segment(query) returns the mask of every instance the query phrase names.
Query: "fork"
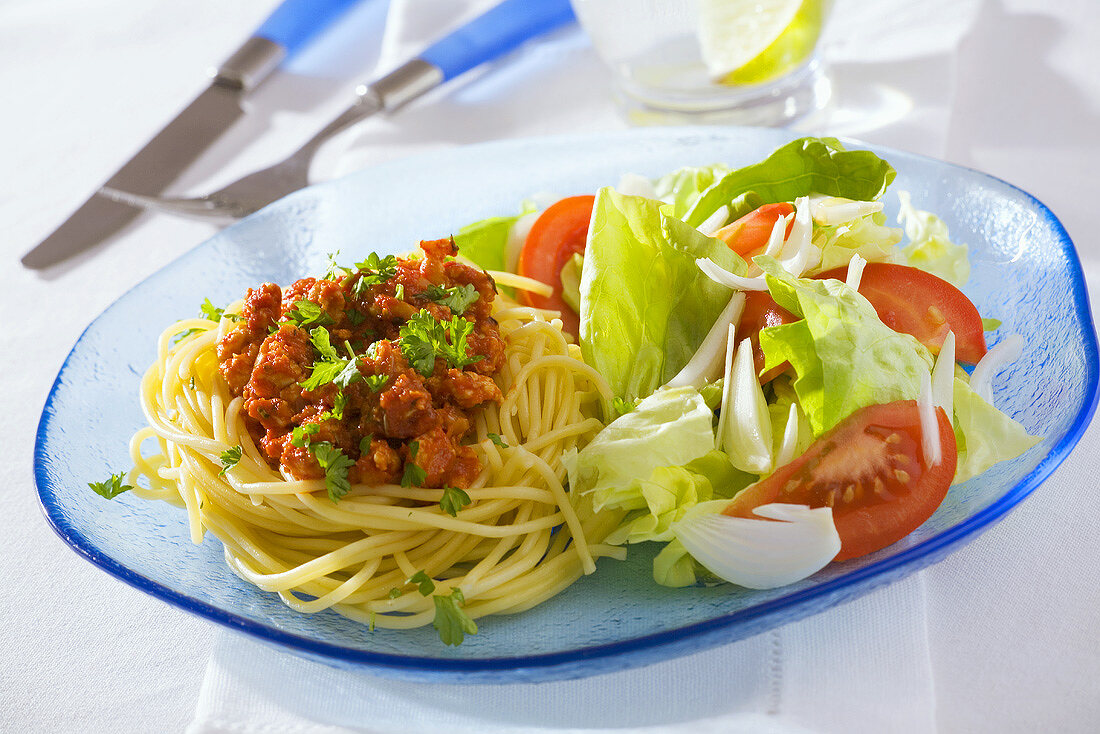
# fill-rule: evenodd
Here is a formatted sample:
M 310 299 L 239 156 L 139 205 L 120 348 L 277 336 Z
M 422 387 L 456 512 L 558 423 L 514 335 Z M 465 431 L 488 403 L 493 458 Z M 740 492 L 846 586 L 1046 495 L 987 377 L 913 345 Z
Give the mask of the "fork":
M 150 196 L 104 187 L 103 194 L 124 204 L 156 211 L 224 222 L 240 219 L 309 184 L 310 165 L 317 151 L 331 138 L 367 117 L 380 112 L 391 112 L 445 82 L 514 49 L 525 41 L 559 27 L 575 18 L 569 0 L 506 0 L 435 43 L 420 54 L 379 79 L 356 88 L 356 101 L 283 161 L 248 175 L 208 195 L 193 198 Z

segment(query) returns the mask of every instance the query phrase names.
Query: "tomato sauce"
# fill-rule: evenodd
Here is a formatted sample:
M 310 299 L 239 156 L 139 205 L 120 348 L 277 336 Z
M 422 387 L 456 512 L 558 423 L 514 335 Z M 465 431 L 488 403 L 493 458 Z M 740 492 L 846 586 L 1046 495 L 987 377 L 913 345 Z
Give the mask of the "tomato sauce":
M 397 258 L 382 281 L 365 286 L 357 282 L 375 273 L 368 269 L 334 274 L 331 279 L 304 278 L 283 289 L 271 282 L 249 290 L 237 326 L 225 334 L 218 346 L 219 367 L 233 395 L 244 398 L 244 419 L 251 435 L 271 463 L 298 479 L 322 478 L 325 474 L 310 448 L 311 443 L 328 442 L 356 462 L 347 474 L 351 483 L 374 484 L 401 482 L 408 461 L 423 469 L 422 486 L 468 488 L 481 469 L 475 451 L 463 443 L 471 429 L 473 409 L 503 397 L 493 378 L 504 363 L 504 343 L 490 314 L 497 286 L 485 272 L 452 260 L 457 251 L 451 239 L 420 242 L 423 258 Z M 466 355 L 476 361 L 457 367 L 439 354 L 429 376 L 413 368 L 402 351 L 402 326 L 424 311 L 444 323 L 455 317 L 471 323 Z M 315 363 L 325 358 L 312 340 L 319 325 L 327 330 L 330 343 L 345 361 L 353 357 L 360 376 L 342 387 L 333 380 L 310 391 L 301 385 L 313 374 Z M 476 297 L 454 314 L 439 289 L 466 289 L 471 285 Z M 316 306 L 314 320 L 303 319 L 303 301 Z M 309 437 L 294 442 L 295 428 Z

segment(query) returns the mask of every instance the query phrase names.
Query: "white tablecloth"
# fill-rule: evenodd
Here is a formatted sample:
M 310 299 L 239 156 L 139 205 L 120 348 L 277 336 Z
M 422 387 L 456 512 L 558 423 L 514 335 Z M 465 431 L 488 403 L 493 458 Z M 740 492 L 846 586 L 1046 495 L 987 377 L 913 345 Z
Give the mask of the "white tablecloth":
M 149 216 L 114 241 L 45 274 L 24 271 L 17 261 L 207 82 L 201 71 L 224 57 L 268 12 L 272 1 L 8 0 L 0 6 L 0 220 L 6 223 L 0 270 L 7 308 L 0 344 L 6 460 L 0 466 L 0 499 L 7 511 L 0 556 L 0 731 L 180 732 L 194 719 L 202 680 L 218 633 L 213 626 L 136 592 L 77 557 L 48 529 L 37 507 L 31 472 L 33 435 L 41 405 L 62 359 L 88 321 L 134 284 L 212 234 L 208 223 Z M 984 0 L 961 39 L 920 32 L 957 3 L 912 0 L 908 13 L 864 13 L 847 28 L 833 29 L 837 97 L 831 114 L 804 123 L 810 131 L 825 130 L 935 156 L 990 172 L 1035 194 L 1061 218 L 1078 247 L 1093 293 L 1100 287 L 1100 242 L 1090 227 L 1100 168 L 1100 6 L 1093 1 Z M 1100 720 L 1100 491 L 1100 429 L 1093 429 L 1062 468 L 1003 523 L 923 575 L 936 723 L 942 731 L 1095 731 Z M 505 137 L 623 128 L 607 97 L 608 76 L 577 31 L 564 31 L 549 43 L 494 66 L 483 78 L 364 128 L 350 150 L 321 163 L 324 175 L 432 148 Z M 352 86 L 378 62 L 382 10 L 377 5 L 357 12 L 329 42 L 256 92 L 249 119 L 220 141 L 183 183 L 201 190 L 232 179 L 287 152 L 348 102 Z M 908 27 L 907 45 L 891 41 Z M 862 691 L 840 687 L 844 695 L 858 699 Z

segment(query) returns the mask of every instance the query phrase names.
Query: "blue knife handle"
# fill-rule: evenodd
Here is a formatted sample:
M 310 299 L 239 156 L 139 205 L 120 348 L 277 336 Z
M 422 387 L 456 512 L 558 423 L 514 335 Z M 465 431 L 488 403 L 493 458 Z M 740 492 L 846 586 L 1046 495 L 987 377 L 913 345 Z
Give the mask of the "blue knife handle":
M 262 24 L 254 34 L 280 45 L 287 51 L 284 59 L 291 57 L 318 33 L 328 26 L 360 0 L 284 0 Z
M 420 54 L 419 58 L 440 68 L 444 82 L 515 48 L 528 39 L 554 29 L 575 19 L 569 0 L 505 0 L 498 5 L 431 46 Z

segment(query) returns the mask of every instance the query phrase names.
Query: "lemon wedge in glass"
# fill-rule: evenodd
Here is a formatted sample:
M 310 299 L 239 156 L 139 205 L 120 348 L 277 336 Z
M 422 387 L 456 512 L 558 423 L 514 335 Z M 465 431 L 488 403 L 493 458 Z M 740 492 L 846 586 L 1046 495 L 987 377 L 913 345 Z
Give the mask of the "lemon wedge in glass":
M 805 62 L 813 52 L 822 29 L 826 12 L 827 0 L 699 0 L 699 39 L 702 56 L 711 77 L 716 83 L 733 86 L 744 86 L 764 83 L 783 76 Z

